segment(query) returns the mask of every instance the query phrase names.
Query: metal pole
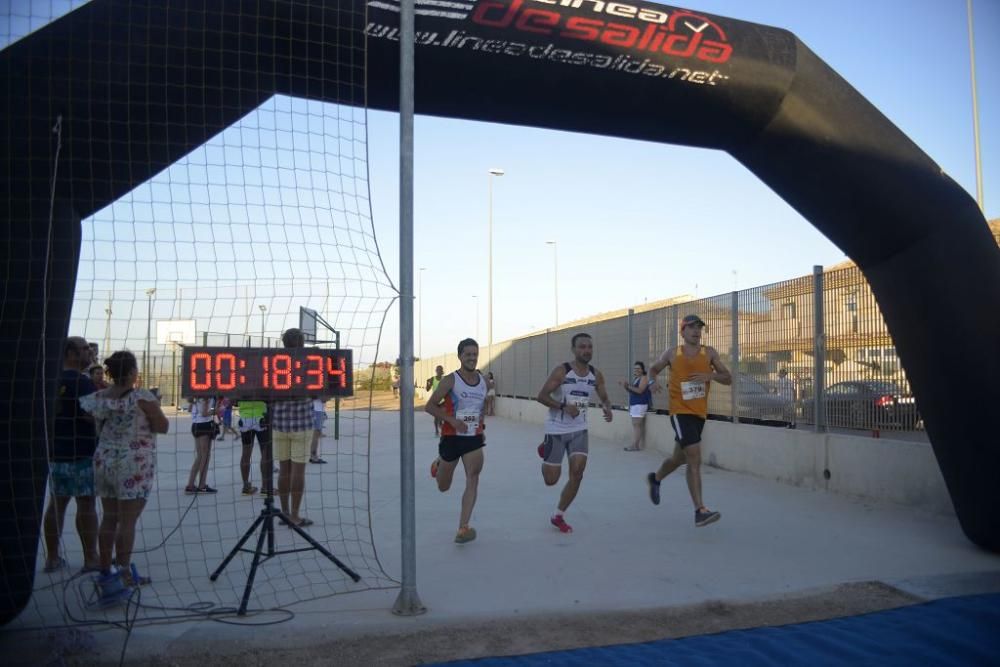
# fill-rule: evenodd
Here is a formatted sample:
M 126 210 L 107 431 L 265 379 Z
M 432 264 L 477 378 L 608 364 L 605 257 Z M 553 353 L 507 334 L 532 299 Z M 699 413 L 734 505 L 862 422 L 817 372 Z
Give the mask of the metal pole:
M 976 183 L 976 193 L 977 203 L 981 211 L 985 212 L 984 203 L 981 158 L 978 101 L 975 61 L 974 31 L 973 24 L 972 0 L 967 0 L 967 9 L 970 55 L 970 73 L 971 79 L 975 161 Z
M 555 319 L 554 326 L 558 326 L 559 321 L 558 312 L 558 264 L 557 259 L 558 255 L 557 246 L 557 241 L 553 240 L 545 241 L 546 245 L 551 245 L 553 248 L 554 274 L 554 309 Z
M 106 316 L 106 324 L 104 338 L 104 343 L 103 358 L 109 356 L 110 352 L 110 341 L 111 337 L 110 332 L 111 327 L 112 305 L 112 298 L 110 290 L 108 296 L 108 305 L 105 310 Z
M 492 185 L 494 176 L 503 176 L 505 172 L 501 169 L 497 168 L 491 168 L 488 172 L 488 203 L 489 207 L 488 216 L 488 329 L 488 354 L 492 359 L 493 331 L 493 215 L 493 206 Z
M 821 432 L 825 430 L 826 418 L 824 407 L 825 381 L 825 334 L 824 311 L 824 280 L 823 267 L 817 265 L 813 267 L 814 289 L 814 360 L 813 399 L 814 431 Z
M 335 408 L 334 431 L 334 435 L 335 441 L 339 441 L 340 429 L 340 397 L 335 397 Z M 335 348 L 339 350 L 340 348 L 340 332 L 335 330 Z
M 421 360 L 423 359 L 422 348 L 422 293 L 423 273 L 426 269 L 426 267 L 422 267 L 418 269 L 418 297 L 417 301 L 418 307 L 418 356 Z
M 668 348 L 675 348 L 678 344 L 678 329 L 677 325 L 678 319 L 678 305 L 672 305 L 669 309 L 668 321 L 669 325 L 668 334 Z
M 554 242 L 552 245 L 552 278 L 553 292 L 552 299 L 555 303 L 556 315 L 556 326 L 559 326 L 559 252 L 558 247 Z
M 401 0 L 400 7 L 400 242 L 400 403 L 401 550 L 402 572 L 402 586 L 392 610 L 394 614 L 408 616 L 422 614 L 427 610 L 420 600 L 416 588 L 415 494 L 413 352 L 413 168 L 414 156 L 413 133 L 414 98 L 414 0 Z
M 475 314 L 474 317 L 475 326 L 474 331 L 474 337 L 478 342 L 479 338 L 479 320 L 478 299 L 478 295 L 471 295 L 471 297 L 474 301 Z
M 155 288 L 150 288 L 146 290 L 148 306 L 147 313 L 147 326 L 144 355 L 143 356 L 143 387 L 149 389 L 148 360 L 151 353 L 150 349 L 151 327 L 152 303 L 152 297 L 156 290 Z
M 739 297 L 738 291 L 732 291 L 731 314 L 731 329 L 732 333 L 731 350 L 731 362 L 733 377 L 733 381 L 731 387 L 731 400 L 732 420 L 734 424 L 739 424 L 739 357 L 740 353 L 739 342 L 739 319 L 738 315 Z
M 632 368 L 635 362 L 633 341 L 634 333 L 634 309 L 629 308 L 627 312 L 627 346 L 626 373 L 625 377 L 628 382 L 631 382 L 632 376 Z
M 267 307 L 263 304 L 259 304 L 258 307 L 261 313 L 261 347 L 265 347 L 265 327 L 266 313 Z
M 171 343 L 172 353 L 172 366 L 171 371 L 173 377 L 171 383 L 171 392 L 173 396 L 173 404 L 176 408 L 179 406 L 178 389 L 178 381 L 179 377 L 176 359 L 177 343 Z
M 493 271 L 493 218 L 492 189 L 493 175 L 491 170 L 488 174 L 488 204 L 489 208 L 488 215 L 488 344 L 490 356 L 492 355 L 493 333 L 493 313 L 492 309 L 493 303 L 493 287 L 492 283 Z

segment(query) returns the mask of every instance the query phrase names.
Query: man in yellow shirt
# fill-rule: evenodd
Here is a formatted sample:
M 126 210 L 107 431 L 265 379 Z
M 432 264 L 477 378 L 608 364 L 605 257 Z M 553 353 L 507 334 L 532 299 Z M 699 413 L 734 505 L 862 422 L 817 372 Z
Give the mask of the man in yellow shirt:
M 664 461 L 656 472 L 648 473 L 647 480 L 651 502 L 658 505 L 660 501 L 660 483 L 664 478 L 683 464 L 687 464 L 686 479 L 695 510 L 695 526 L 701 527 L 719 520 L 722 514 L 706 508 L 703 503 L 700 469 L 701 461 L 701 435 L 707 417 L 708 397 L 712 380 L 728 386 L 732 383 L 732 375 L 722 362 L 717 351 L 713 347 L 701 345 L 701 339 L 705 324 L 698 315 L 688 315 L 683 318 L 680 331 L 683 341 L 682 345 L 667 349 L 649 369 L 648 377 L 649 385 L 654 382 L 658 373 L 667 367 L 671 368 L 668 386 L 670 420 L 675 433 L 675 447 L 672 456 Z

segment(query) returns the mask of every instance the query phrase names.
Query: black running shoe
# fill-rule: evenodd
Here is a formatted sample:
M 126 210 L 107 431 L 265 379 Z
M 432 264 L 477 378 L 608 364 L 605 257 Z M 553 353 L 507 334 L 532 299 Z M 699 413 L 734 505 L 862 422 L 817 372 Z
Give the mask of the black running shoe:
M 660 486 L 661 482 L 657 481 L 655 477 L 655 473 L 651 472 L 647 476 L 647 480 L 649 488 L 649 494 L 651 502 L 655 505 L 660 505 Z
M 696 527 L 702 527 L 715 522 L 721 518 L 721 514 L 716 511 L 711 511 L 703 507 L 695 512 L 695 523 Z

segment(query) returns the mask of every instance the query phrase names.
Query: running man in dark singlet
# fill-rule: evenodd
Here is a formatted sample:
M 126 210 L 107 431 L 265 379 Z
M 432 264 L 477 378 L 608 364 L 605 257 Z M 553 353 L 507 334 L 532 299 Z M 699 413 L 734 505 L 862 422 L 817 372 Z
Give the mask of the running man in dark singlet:
M 477 497 L 479 476 L 484 464 L 483 412 L 487 389 L 487 381 L 477 369 L 479 347 L 474 339 L 464 339 L 458 345 L 458 356 L 461 363 L 460 369 L 441 378 L 424 408 L 426 412 L 441 422 L 441 438 L 439 444 L 439 457 L 431 464 L 431 476 L 435 478 L 440 492 L 447 492 L 451 486 L 455 470 L 461 458 L 466 474 L 466 486 L 463 494 L 458 533 L 454 540 L 461 545 L 476 539 L 476 530 L 469 525 Z

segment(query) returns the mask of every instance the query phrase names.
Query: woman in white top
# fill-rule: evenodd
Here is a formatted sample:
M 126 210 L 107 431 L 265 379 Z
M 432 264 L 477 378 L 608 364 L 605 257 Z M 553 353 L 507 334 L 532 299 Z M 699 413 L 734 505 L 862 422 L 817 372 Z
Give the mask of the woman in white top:
M 103 597 L 114 597 L 123 594 L 123 587 L 148 583 L 148 579 L 140 576 L 131 561 L 136 525 L 155 481 L 156 433 L 167 433 L 169 424 L 155 396 L 147 390 L 133 388 L 138 374 L 136 360 L 131 352 L 119 351 L 106 358 L 105 365 L 114 384 L 98 392 L 79 398 L 81 406 L 94 416 L 99 425 L 98 447 L 94 456 L 95 488 L 102 501 L 103 516 L 99 530 L 100 585 Z M 119 567 L 118 573 L 112 570 L 113 557 Z
M 496 383 L 493 372 L 491 371 L 486 375 L 487 391 L 485 402 L 485 415 L 494 417 L 495 411 Z
M 214 494 L 217 490 L 207 485 L 207 473 L 210 460 L 212 443 L 217 430 L 215 421 L 216 411 L 216 400 L 207 398 L 199 398 L 194 401 L 192 409 L 192 423 L 191 432 L 195 439 L 195 457 L 191 467 L 185 493 L 189 495 L 205 493 Z M 200 483 L 195 487 L 196 477 Z

